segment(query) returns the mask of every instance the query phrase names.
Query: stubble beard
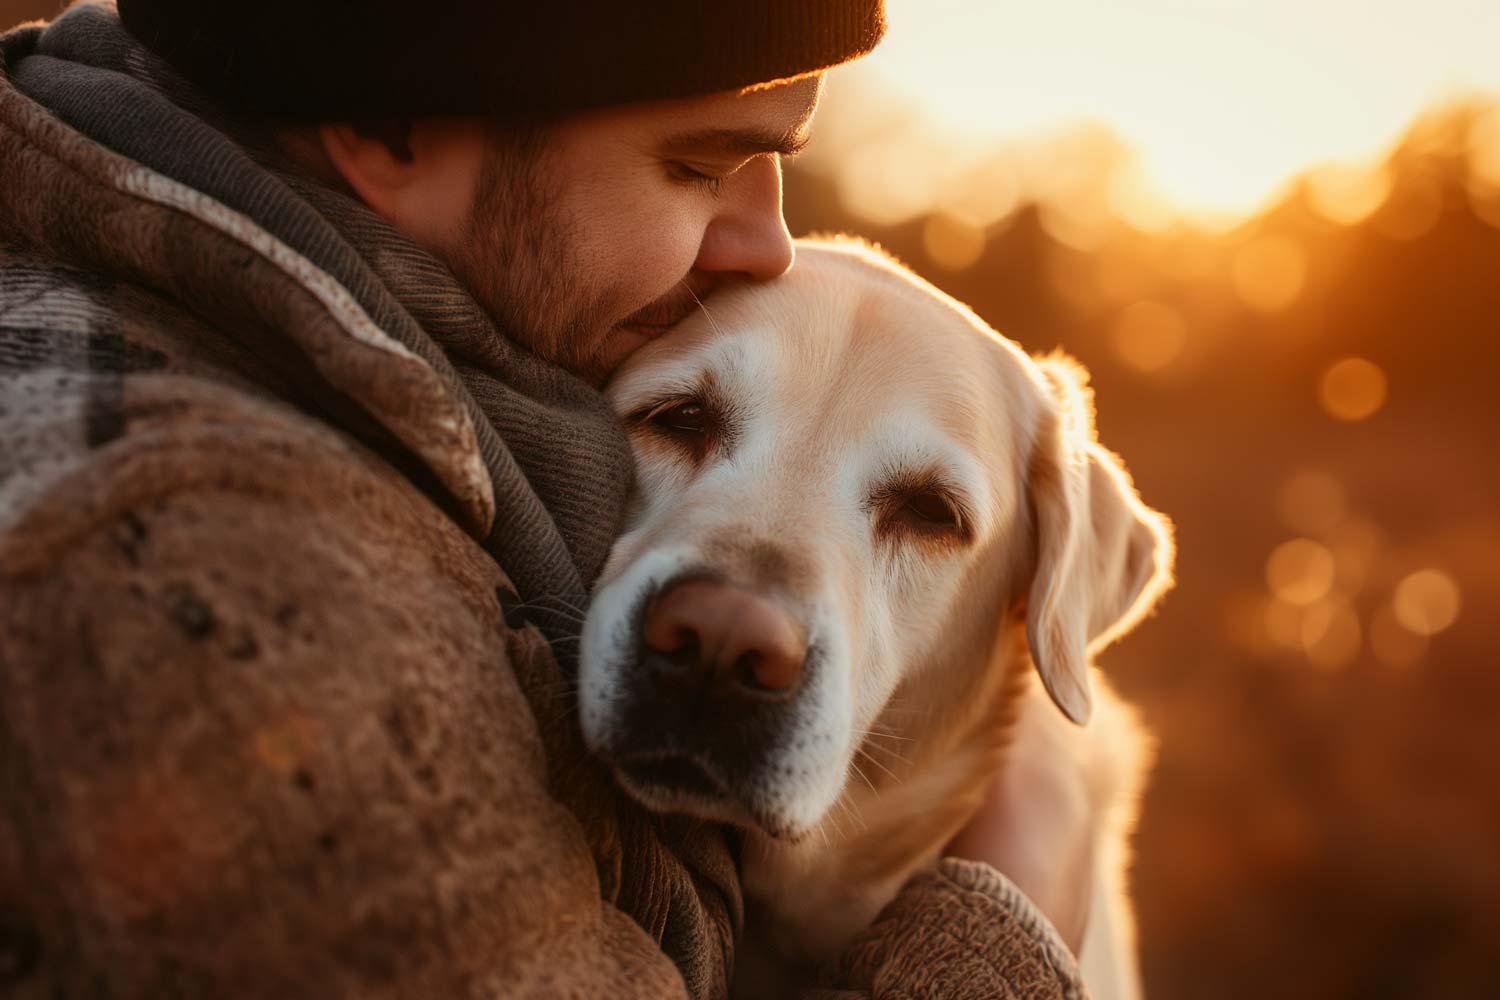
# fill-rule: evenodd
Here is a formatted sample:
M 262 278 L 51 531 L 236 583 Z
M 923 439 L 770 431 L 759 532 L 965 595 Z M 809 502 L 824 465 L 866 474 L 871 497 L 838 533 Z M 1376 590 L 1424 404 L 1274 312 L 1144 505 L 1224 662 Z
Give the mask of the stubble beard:
M 612 317 L 607 290 L 586 270 L 577 253 L 578 227 L 562 213 L 557 185 L 548 182 L 542 134 L 520 137 L 503 137 L 493 140 L 484 158 L 473 205 L 460 240 L 451 257 L 453 268 L 479 303 L 510 337 L 546 360 L 559 365 L 597 385 L 606 377 L 600 353 L 617 317 Z

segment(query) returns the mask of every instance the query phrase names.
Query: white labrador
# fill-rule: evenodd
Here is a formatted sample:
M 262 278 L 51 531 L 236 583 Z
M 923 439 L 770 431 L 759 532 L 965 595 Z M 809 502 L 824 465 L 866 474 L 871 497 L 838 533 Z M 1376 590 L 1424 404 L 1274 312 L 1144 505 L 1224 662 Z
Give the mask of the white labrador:
M 795 267 L 780 280 L 718 294 L 711 308 L 637 353 L 612 382 L 608 395 L 628 426 L 639 461 L 638 497 L 587 614 L 580 665 L 580 714 L 589 748 L 611 763 L 622 785 L 649 807 L 730 822 L 746 829 L 743 878 L 751 922 L 741 960 L 746 969 L 805 967 L 834 957 L 915 872 L 932 865 L 975 808 L 989 779 L 1029 754 L 1067 755 L 1088 780 L 1095 816 L 1094 904 L 1080 959 L 1095 998 L 1138 996 L 1132 922 L 1124 889 L 1125 843 L 1146 761 L 1146 739 L 1131 714 L 1095 677 L 1089 656 L 1134 625 L 1169 585 L 1172 549 L 1167 521 L 1142 505 L 1118 462 L 1094 441 L 1092 400 L 1078 365 L 1061 358 L 1032 359 L 960 305 L 871 248 L 851 241 L 802 243 Z

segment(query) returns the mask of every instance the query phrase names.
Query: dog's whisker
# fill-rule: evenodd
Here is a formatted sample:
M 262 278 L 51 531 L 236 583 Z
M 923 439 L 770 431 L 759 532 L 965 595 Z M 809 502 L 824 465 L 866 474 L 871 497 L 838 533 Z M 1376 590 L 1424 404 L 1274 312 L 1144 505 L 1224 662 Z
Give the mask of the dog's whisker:
M 873 729 L 855 730 L 856 734 L 900 741 L 905 742 L 915 742 L 914 738 L 902 736 L 890 732 Z
M 883 741 L 889 737 L 880 734 L 868 734 L 860 745 L 865 748 L 875 749 L 904 760 L 902 753 L 905 747 L 889 745 Z M 915 744 L 915 740 L 906 740 L 906 742 Z
M 857 752 L 874 765 L 879 768 L 893 780 L 900 781 L 899 777 L 887 766 L 866 752 L 861 748 Z
M 848 839 L 841 822 L 839 821 L 838 810 L 834 809 L 825 814 L 825 818 L 832 826 L 837 836 L 838 840 L 842 841 Z M 831 839 L 828 846 L 831 846 Z M 841 802 L 835 805 L 841 805 Z
M 716 334 L 722 335 L 722 331 L 711 313 L 701 299 L 686 282 L 685 280 L 680 280 L 679 282 L 693 299 L 705 316 Z
M 569 605 L 557 605 L 544 603 L 540 600 L 510 605 L 512 611 L 522 611 L 544 612 L 548 614 L 580 621 L 586 617 L 586 613 Z
M 867 829 L 867 825 L 865 821 L 846 799 L 841 797 L 836 803 L 839 808 L 849 816 L 853 823 L 861 832 Z
M 535 597 L 527 601 L 518 602 L 510 606 L 515 610 L 544 610 L 551 614 L 561 615 L 565 612 L 571 613 L 578 621 L 582 621 L 586 616 L 586 610 L 564 596 L 544 594 Z
M 875 785 L 859 766 L 857 760 L 851 760 L 850 765 L 852 769 L 866 784 L 872 792 L 877 792 Z
M 882 745 L 872 741 L 867 741 L 863 746 L 868 757 L 870 750 L 878 750 L 892 759 L 895 763 L 903 765 L 911 765 L 911 760 L 894 748 Z

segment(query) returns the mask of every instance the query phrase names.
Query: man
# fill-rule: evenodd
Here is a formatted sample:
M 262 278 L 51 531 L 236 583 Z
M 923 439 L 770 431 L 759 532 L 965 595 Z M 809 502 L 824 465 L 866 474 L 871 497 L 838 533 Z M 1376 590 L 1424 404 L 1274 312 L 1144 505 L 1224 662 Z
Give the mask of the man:
M 704 823 L 650 816 L 619 795 L 579 746 L 565 668 L 574 620 L 620 522 L 630 479 L 629 451 L 592 385 L 726 281 L 768 280 L 791 266 L 777 159 L 805 142 L 825 68 L 869 50 L 884 29 L 878 0 L 625 4 L 206 4 L 189 0 L 121 0 L 120 7 L 85 5 L 0 38 L 0 855 L 0 983 L 15 996 L 723 997 L 742 914 L 730 835 Z M 1077 996 L 1074 962 L 1047 919 L 990 865 L 954 860 L 911 885 L 830 976 L 833 987 L 873 996 Z M 981 829 L 969 856 L 1003 861 Z

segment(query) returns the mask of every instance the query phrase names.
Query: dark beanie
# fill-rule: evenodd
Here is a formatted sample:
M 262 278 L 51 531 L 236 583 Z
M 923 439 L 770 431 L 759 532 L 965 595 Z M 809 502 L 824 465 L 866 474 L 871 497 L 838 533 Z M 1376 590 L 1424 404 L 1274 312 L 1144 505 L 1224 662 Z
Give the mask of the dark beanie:
M 627 102 L 703 94 L 789 78 L 837 65 L 873 49 L 884 31 L 883 0 L 532 0 L 526 3 L 485 0 L 118 0 L 119 15 L 128 30 L 182 74 L 233 110 L 251 115 L 307 120 L 466 115 L 538 117 Z

